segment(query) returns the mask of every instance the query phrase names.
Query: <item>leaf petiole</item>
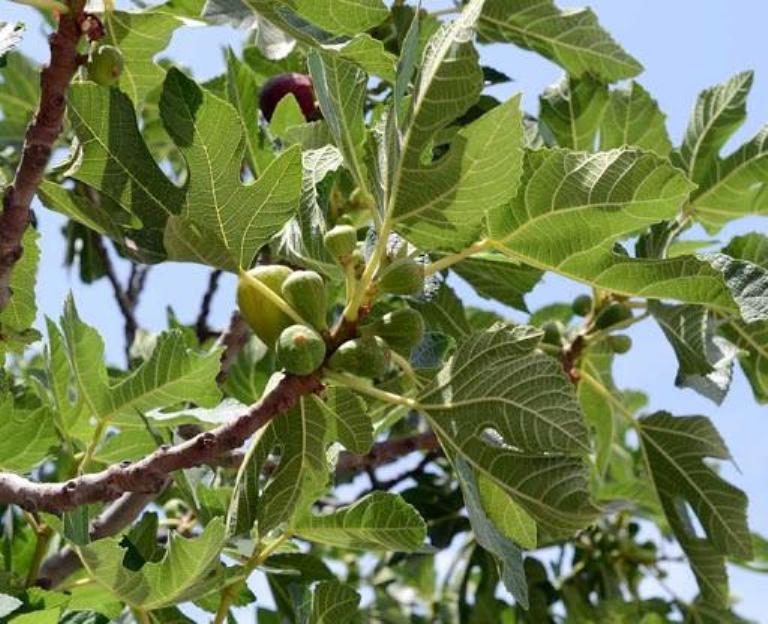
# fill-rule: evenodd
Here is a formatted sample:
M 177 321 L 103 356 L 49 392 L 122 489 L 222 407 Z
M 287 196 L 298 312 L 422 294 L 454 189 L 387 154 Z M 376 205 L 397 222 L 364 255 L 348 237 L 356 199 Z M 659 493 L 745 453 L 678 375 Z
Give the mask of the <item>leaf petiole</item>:
M 239 278 L 245 281 L 276 306 L 298 324 L 311 327 L 311 324 L 301 317 L 295 309 L 291 306 L 279 295 L 267 286 L 247 273 L 245 270 L 239 269 Z

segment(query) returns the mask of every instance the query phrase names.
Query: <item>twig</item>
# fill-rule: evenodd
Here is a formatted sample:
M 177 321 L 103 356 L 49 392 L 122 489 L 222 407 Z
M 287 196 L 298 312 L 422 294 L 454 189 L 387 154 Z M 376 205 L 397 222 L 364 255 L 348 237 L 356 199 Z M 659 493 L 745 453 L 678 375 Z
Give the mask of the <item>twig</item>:
M 54 145 L 62 130 L 69 84 L 83 59 L 76 49 L 82 33 L 80 23 L 83 7 L 83 0 L 76 0 L 71 3 L 70 12 L 60 16 L 57 30 L 49 39 L 51 54 L 50 64 L 41 71 L 39 105 L 32 122 L 27 129 L 22 156 L 12 184 L 6 189 L 0 221 L 0 312 L 7 306 L 12 295 L 10 285 L 12 269 L 23 253 L 22 240 L 30 219 L 30 206 L 45 173 Z
M 232 421 L 175 446 L 162 446 L 141 461 L 116 464 L 100 472 L 82 475 L 64 483 L 38 483 L 12 473 L 0 473 L 0 503 L 17 505 L 29 511 L 43 511 L 58 513 L 84 504 L 114 500 L 126 492 L 155 494 L 162 489 L 170 473 L 210 462 L 216 457 L 241 446 L 246 439 L 277 416 L 292 408 L 301 397 L 322 390 L 323 385 L 316 376 L 299 377 L 289 375 L 282 378 L 273 389 L 243 415 Z
M 421 474 L 427 466 L 435 460 L 440 455 L 434 450 L 429 450 L 414 468 L 406 471 L 388 480 L 379 480 L 376 489 L 387 491 L 398 485 L 402 482 L 410 478 L 413 478 Z
M 131 263 L 131 270 L 126 291 L 126 295 L 131 304 L 134 311 L 138 305 L 140 296 L 145 288 L 146 282 L 150 267 L 133 261 Z
M 112 286 L 116 301 L 124 319 L 125 348 L 127 356 L 134 341 L 138 325 L 134 312 L 136 303 L 123 287 L 115 271 L 113 263 L 102 237 L 94 237 L 94 246 L 95 250 L 99 255 L 105 270 L 105 274 Z
M 212 301 L 217 291 L 222 274 L 222 270 L 217 269 L 212 271 L 209 278 L 209 282 L 201 302 L 200 310 L 195 325 L 198 339 L 201 343 L 210 338 L 213 333 L 208 324 Z
M 215 346 L 224 347 L 220 362 L 220 370 L 216 380 L 220 385 L 226 380 L 229 370 L 236 360 L 239 354 L 247 343 L 251 335 L 251 331 L 245 320 L 241 317 L 239 313 L 235 312 L 231 318 L 229 326 L 221 335 Z
M 396 438 L 374 444 L 370 452 L 364 455 L 359 455 L 345 452 L 340 455 L 336 467 L 337 476 L 343 476 L 358 473 L 374 467 L 393 462 L 412 452 L 421 451 L 432 453 L 439 449 L 439 443 L 434 433 L 430 431 L 411 436 Z
M 133 493 L 127 493 L 109 506 L 98 516 L 92 521 L 89 533 L 91 540 L 97 540 L 117 534 L 123 529 L 131 524 L 154 498 L 155 494 Z M 69 547 L 65 547 L 46 559 L 41 568 L 35 584 L 39 586 L 48 589 L 54 588 L 81 567 L 81 562 L 75 551 Z

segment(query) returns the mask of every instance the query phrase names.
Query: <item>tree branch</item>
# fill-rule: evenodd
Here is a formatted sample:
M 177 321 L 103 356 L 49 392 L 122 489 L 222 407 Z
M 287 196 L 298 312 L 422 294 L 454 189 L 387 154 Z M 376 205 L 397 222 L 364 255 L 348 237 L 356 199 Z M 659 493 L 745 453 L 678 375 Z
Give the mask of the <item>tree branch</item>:
M 62 130 L 69 84 L 82 60 L 78 53 L 77 46 L 81 36 L 82 0 L 75 0 L 69 13 L 60 16 L 57 30 L 49 39 L 51 54 L 50 64 L 41 71 L 40 83 L 41 87 L 39 105 L 32 122 L 27 129 L 21 159 L 12 184 L 6 189 L 0 221 L 0 312 L 7 306 L 12 295 L 10 285 L 12 269 L 23 253 L 22 240 L 30 219 L 32 201 L 43 178 L 55 143 Z
M 112 286 L 117 304 L 124 319 L 125 351 L 128 357 L 138 328 L 138 324 L 134 313 L 136 302 L 133 294 L 129 294 L 128 290 L 124 289 L 115 271 L 112 260 L 101 236 L 97 236 L 94 240 L 94 248 L 101 258 L 104 268 L 106 276 Z M 132 285 L 129 279 L 129 288 Z
M 85 504 L 101 501 L 113 501 L 126 492 L 154 494 L 163 488 L 170 473 L 210 462 L 215 458 L 242 445 L 250 436 L 277 416 L 293 407 L 301 397 L 322 390 L 323 385 L 317 376 L 298 377 L 289 375 L 283 377 L 276 386 L 245 414 L 231 422 L 200 434 L 189 440 L 175 446 L 162 446 L 140 461 L 116 464 L 100 472 L 86 474 L 63 483 L 39 483 L 11 473 L 0 473 L 0 504 L 16 504 L 28 511 L 43 511 L 58 513 Z
M 202 299 L 199 313 L 195 325 L 198 340 L 202 343 L 213 334 L 208 324 L 212 301 L 218 289 L 219 282 L 223 272 L 222 270 L 216 269 L 211 272 L 206 290 Z
M 220 385 L 226 380 L 229 370 L 236 360 L 239 354 L 247 343 L 251 335 L 251 331 L 248 325 L 238 312 L 234 312 L 231 318 L 229 326 L 221 335 L 216 345 L 224 347 L 224 351 L 221 357 L 220 364 L 220 371 L 217 377 L 217 381 Z
M 376 443 L 367 455 L 358 455 L 348 452 L 341 453 L 336 468 L 337 475 L 345 477 L 395 461 L 413 451 L 427 451 L 419 467 L 434 459 L 440 450 L 436 436 L 430 432 L 394 439 Z M 97 540 L 117 534 L 132 523 L 149 503 L 156 497 L 156 493 L 151 494 L 133 492 L 125 494 L 111 505 L 91 523 L 90 540 Z M 68 546 L 48 557 L 43 564 L 37 579 L 37 585 L 47 589 L 54 588 L 79 569 L 81 563 L 76 553 Z M 237 469 L 245 457 L 243 451 L 234 451 L 224 454 L 209 464 Z M 273 469 L 274 465 L 267 464 L 264 471 L 268 473 Z M 403 478 L 411 475 L 414 471 L 410 471 Z M 389 486 L 389 481 L 384 484 Z

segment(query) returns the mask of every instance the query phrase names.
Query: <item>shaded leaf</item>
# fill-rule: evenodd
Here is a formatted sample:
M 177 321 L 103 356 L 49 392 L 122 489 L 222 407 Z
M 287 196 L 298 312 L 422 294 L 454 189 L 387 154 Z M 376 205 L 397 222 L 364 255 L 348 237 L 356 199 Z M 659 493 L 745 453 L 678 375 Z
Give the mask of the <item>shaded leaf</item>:
M 588 524 L 598 511 L 590 502 L 584 466 L 580 456 L 589 452 L 588 434 L 571 385 L 556 360 L 536 350 L 542 333 L 529 327 L 502 327 L 466 337 L 434 383 L 418 400 L 419 409 L 426 413 L 446 452 L 451 456 L 461 457 L 483 478 L 488 479 L 505 492 L 529 514 L 547 537 L 568 536 Z
M 511 502 L 515 505 L 504 491 L 487 481 L 488 487 L 496 488 L 494 495 L 501 495 L 493 501 L 489 498 L 483 499 L 481 486 L 478 478 L 468 463 L 459 457 L 456 462 L 458 476 L 463 490 L 468 514 L 474 535 L 480 545 L 494 556 L 502 570 L 502 580 L 505 587 L 520 604 L 524 608 L 528 608 L 528 591 L 523 564 L 522 550 L 509 536 L 504 534 L 495 522 L 491 520 L 487 511 L 489 502 L 500 507 Z M 533 545 L 528 547 L 535 547 L 536 543 L 534 523 Z
M 725 606 L 727 598 L 725 567 L 725 557 L 751 558 L 751 538 L 747 525 L 746 509 L 747 501 L 743 492 L 726 482 L 704 462 L 705 458 L 729 459 L 729 454 L 720 436 L 707 418 L 699 416 L 675 417 L 664 411 L 638 420 L 640 437 L 648 468 L 668 521 L 687 556 L 705 599 L 719 606 Z M 704 535 L 698 535 L 689 515 L 691 510 L 695 513 L 704 531 Z

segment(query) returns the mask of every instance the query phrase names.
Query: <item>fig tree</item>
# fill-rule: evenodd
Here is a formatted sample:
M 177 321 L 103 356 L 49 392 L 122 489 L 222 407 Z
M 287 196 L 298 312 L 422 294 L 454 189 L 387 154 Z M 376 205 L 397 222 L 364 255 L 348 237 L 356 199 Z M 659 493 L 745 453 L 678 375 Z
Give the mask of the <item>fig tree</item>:
M 327 329 L 327 322 L 326 318 L 328 305 L 326 286 L 321 276 L 313 271 L 302 270 L 293 272 L 284 282 L 282 286 L 282 293 L 284 298 L 299 314 L 302 318 L 310 323 L 316 330 L 323 331 Z
M 350 373 L 361 377 L 372 378 L 380 377 L 386 372 L 390 357 L 389 349 L 383 339 L 377 336 L 368 336 L 350 340 L 342 344 L 331 357 L 329 361 L 330 367 L 336 370 Z
M 419 312 L 410 308 L 404 308 L 386 314 L 374 322 L 361 328 L 361 333 L 365 336 L 380 336 L 392 348 L 397 352 L 408 353 L 424 339 L 425 325 L 423 318 Z
M 587 316 L 591 312 L 593 303 L 592 304 L 592 299 L 589 295 L 583 294 L 578 296 L 573 300 L 572 305 L 572 311 L 577 315 L 583 317 Z
M 123 56 L 120 50 L 113 46 L 107 45 L 102 45 L 91 52 L 86 67 L 88 79 L 102 86 L 111 87 L 117 83 L 121 75 L 124 65 Z
M 289 268 L 281 265 L 267 265 L 256 267 L 247 272 L 247 277 L 241 276 L 238 283 L 237 294 L 238 306 L 243 317 L 261 341 L 271 348 L 282 331 L 293 323 L 292 319 L 254 284 L 248 277 L 260 282 L 277 295 L 281 296 L 282 285 L 293 271 Z
M 595 321 L 595 327 L 598 329 L 604 329 L 625 321 L 632 317 L 632 313 L 629 307 L 622 303 L 618 302 L 612 302 L 600 312 Z
M 262 86 L 260 94 L 259 105 L 262 113 L 267 120 L 270 121 L 278 104 L 286 95 L 292 95 L 297 101 L 306 120 L 311 121 L 319 118 L 319 111 L 317 107 L 311 78 L 307 75 L 296 73 L 286 73 L 272 77 Z
M 329 253 L 336 259 L 341 261 L 350 256 L 356 248 L 357 242 L 357 233 L 355 228 L 350 225 L 336 225 L 325 233 L 324 238 L 324 244 Z
M 296 375 L 308 375 L 317 370 L 323 363 L 326 353 L 326 345 L 322 337 L 313 329 L 303 325 L 293 325 L 282 331 L 278 339 L 276 348 L 277 362 L 286 372 Z
M 398 295 L 416 295 L 423 291 L 424 283 L 424 266 L 411 258 L 401 258 L 393 262 L 385 269 L 380 278 L 379 282 L 379 286 L 382 291 L 386 293 Z

